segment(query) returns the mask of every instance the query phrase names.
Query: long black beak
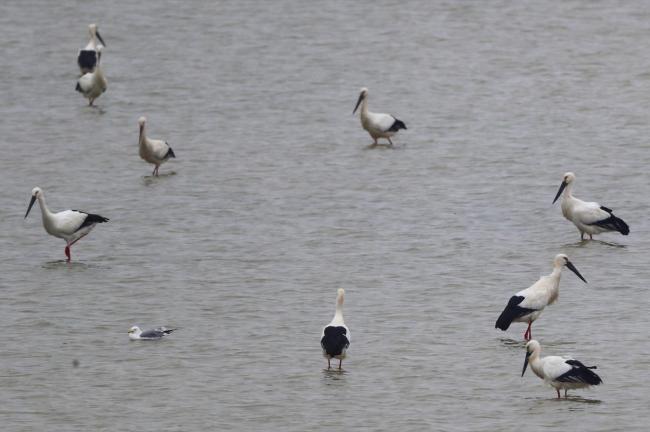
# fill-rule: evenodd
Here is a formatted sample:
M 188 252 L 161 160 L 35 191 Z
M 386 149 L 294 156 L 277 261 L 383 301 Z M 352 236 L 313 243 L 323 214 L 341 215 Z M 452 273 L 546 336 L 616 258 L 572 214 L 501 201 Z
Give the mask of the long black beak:
M 353 111 L 353 115 L 355 113 L 364 97 L 362 92 L 359 97 L 357 102 Z
M 523 377 L 524 374 L 527 368 L 529 361 L 529 356 L 532 354 L 528 352 L 526 352 L 526 355 L 524 364 L 521 376 Z
M 553 205 L 555 203 L 560 196 L 567 185 L 568 184 L 564 181 L 563 181 L 560 186 L 558 191 L 553 201 Z
M 32 196 L 27 210 L 25 215 L 25 219 L 27 217 L 36 200 L 36 196 Z
M 95 32 L 95 33 L 97 37 L 104 47 L 105 45 L 106 47 L 106 44 L 103 39 L 100 35 L 98 31 Z
M 576 267 L 569 261 L 567 261 L 566 266 L 580 278 L 583 282 L 587 283 L 587 282 L 584 277 L 580 274 Z

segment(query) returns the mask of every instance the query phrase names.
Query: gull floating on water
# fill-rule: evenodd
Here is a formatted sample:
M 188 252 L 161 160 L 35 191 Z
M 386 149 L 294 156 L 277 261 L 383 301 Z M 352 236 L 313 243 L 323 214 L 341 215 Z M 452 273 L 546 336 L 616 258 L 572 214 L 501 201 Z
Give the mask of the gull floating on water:
M 98 62 L 93 70 L 94 71 L 83 74 L 78 80 L 75 90 L 81 93 L 86 98 L 89 100 L 89 106 L 92 106 L 95 99 L 96 99 L 107 90 L 107 81 L 101 69 L 101 58 L 102 48 L 100 45 L 97 49 Z
M 585 234 L 589 234 L 590 240 L 594 234 L 612 231 L 617 231 L 624 235 L 629 235 L 629 227 L 623 220 L 615 216 L 612 210 L 595 202 L 586 202 L 574 197 L 572 194 L 573 183 L 576 177 L 571 171 L 564 175 L 563 180 L 553 202 L 554 204 L 562 194 L 561 206 L 562 212 L 565 218 L 574 223 L 580 232 L 582 241 Z
M 510 298 L 507 305 L 495 323 L 495 327 L 504 331 L 507 330 L 512 322 L 528 322 L 528 327 L 524 335 L 524 340 L 530 340 L 532 337 L 531 325 L 540 315 L 546 306 L 552 304 L 558 299 L 560 278 L 562 269 L 565 266 L 577 275 L 582 281 L 587 282 L 572 263 L 565 254 L 558 254 L 554 259 L 554 268 L 551 274 L 541 277 L 538 281 L 528 288 L 518 292 Z
M 386 138 L 392 147 L 393 144 L 390 138 L 401 129 L 407 129 L 405 124 L 390 114 L 380 113 L 375 113 L 368 111 L 368 88 L 362 88 L 356 105 L 353 111 L 353 115 L 361 104 L 360 118 L 362 127 L 370 134 L 374 141 L 373 146 L 378 145 L 378 138 Z
M 99 215 L 84 212 L 76 210 L 66 210 L 56 213 L 52 213 L 47 206 L 45 200 L 43 192 L 39 187 L 35 187 L 32 191 L 32 195 L 25 217 L 27 217 L 36 200 L 38 200 L 41 209 L 43 226 L 48 233 L 53 236 L 64 239 L 66 242 L 65 253 L 67 257 L 69 263 L 71 259 L 70 247 L 90 232 L 94 228 L 97 223 L 109 222 L 109 219 Z
M 147 162 L 155 165 L 152 175 L 157 177 L 160 165 L 171 158 L 175 158 L 175 155 L 172 149 L 166 141 L 151 139 L 147 137 L 145 132 L 146 118 L 141 116 L 138 121 L 140 129 L 139 134 L 139 153 L 141 158 Z
M 97 24 L 90 24 L 88 28 L 90 36 L 90 40 L 84 49 L 80 50 L 78 56 L 78 65 L 82 75 L 93 71 L 97 63 L 98 59 L 97 52 L 99 47 L 107 46 L 97 30 Z
M 598 367 L 595 366 L 586 366 L 579 361 L 570 357 L 550 356 L 541 358 L 541 345 L 535 340 L 531 340 L 526 345 L 526 355 L 522 373 L 523 376 L 529 363 L 534 373 L 548 384 L 556 389 L 557 397 L 560 398 L 560 390 L 564 389 L 566 399 L 568 389 L 577 389 L 602 384 L 602 379 L 591 370 Z
M 134 326 L 129 329 L 128 333 L 131 340 L 151 340 L 160 339 L 178 329 L 168 329 L 165 327 L 159 327 L 154 329 L 143 331 L 137 326 Z
M 350 344 L 350 331 L 344 322 L 342 312 L 345 292 L 343 288 L 339 288 L 337 292 L 336 311 L 332 320 L 328 325 L 324 327 L 321 338 L 321 346 L 323 350 L 323 356 L 328 360 L 328 369 L 331 369 L 330 361 L 333 357 L 339 360 L 339 369 L 341 369 L 342 361 L 346 356 L 346 351 Z

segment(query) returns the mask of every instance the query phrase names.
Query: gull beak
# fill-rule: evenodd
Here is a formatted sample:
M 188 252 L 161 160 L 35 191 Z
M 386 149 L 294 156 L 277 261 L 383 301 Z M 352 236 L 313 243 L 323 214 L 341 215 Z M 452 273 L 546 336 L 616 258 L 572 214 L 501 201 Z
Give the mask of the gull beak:
M 558 191 L 553 201 L 553 205 L 555 203 L 560 196 L 567 185 L 566 181 L 563 181 L 560 186 Z
M 567 261 L 566 265 L 569 270 L 570 270 L 577 275 L 576 276 L 580 278 L 583 282 L 587 283 L 587 282 L 584 277 L 580 274 L 576 267 L 569 261 Z
M 103 39 L 100 35 L 98 31 L 95 32 L 97 33 L 95 33 L 97 37 L 103 46 L 106 46 L 106 44 Z
M 529 357 L 531 354 L 530 352 L 526 352 L 526 355 L 524 364 L 521 377 L 522 375 L 522 378 L 527 368 L 529 361 Z
M 363 93 L 362 92 L 359 96 L 358 100 L 353 111 L 353 115 L 355 113 L 364 97 Z
M 25 219 L 27 217 L 36 200 L 36 196 L 32 196 L 27 210 L 25 215 Z

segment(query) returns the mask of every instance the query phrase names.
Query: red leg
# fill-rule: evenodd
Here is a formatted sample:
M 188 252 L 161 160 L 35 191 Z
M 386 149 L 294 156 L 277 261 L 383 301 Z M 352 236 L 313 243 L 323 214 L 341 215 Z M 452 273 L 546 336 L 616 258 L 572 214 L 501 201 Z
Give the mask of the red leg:
M 66 245 L 65 249 L 65 253 L 67 257 L 67 262 L 70 262 L 71 260 L 71 256 L 70 249 L 69 245 Z
M 557 398 L 559 399 L 561 398 L 560 394 L 560 390 L 558 389 L 556 389 L 557 393 Z
M 330 358 L 327 359 L 328 363 L 328 370 L 331 369 L 330 360 Z
M 531 325 L 532 325 L 532 321 L 529 321 L 527 329 L 524 334 L 524 339 L 527 341 L 531 340 L 532 336 Z

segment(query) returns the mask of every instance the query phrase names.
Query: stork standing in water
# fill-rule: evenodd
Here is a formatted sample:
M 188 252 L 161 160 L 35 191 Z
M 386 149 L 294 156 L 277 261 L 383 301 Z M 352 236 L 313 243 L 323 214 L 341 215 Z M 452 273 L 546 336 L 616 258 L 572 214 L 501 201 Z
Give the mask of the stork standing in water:
M 145 132 L 146 118 L 141 116 L 138 121 L 140 130 L 139 133 L 139 153 L 141 158 L 147 162 L 155 165 L 152 175 L 157 177 L 160 165 L 171 158 L 175 158 L 175 155 L 172 149 L 166 141 L 151 139 L 147 137 Z
M 564 395 L 566 399 L 568 389 L 577 389 L 602 384 L 602 379 L 591 370 L 598 367 L 595 366 L 586 366 L 579 361 L 570 357 L 550 356 L 541 358 L 541 345 L 535 340 L 531 340 L 526 345 L 526 355 L 522 373 L 522 378 L 529 363 L 534 373 L 548 384 L 556 389 L 558 400 L 560 397 L 560 390 L 564 388 Z
M 66 242 L 65 253 L 67 257 L 69 263 L 71 259 L 70 247 L 90 232 L 94 228 L 97 223 L 104 223 L 110 220 L 99 215 L 84 212 L 76 210 L 66 210 L 56 213 L 52 213 L 47 206 L 45 200 L 43 192 L 39 187 L 35 187 L 32 191 L 32 196 L 25 217 L 26 218 L 37 199 L 41 210 L 43 226 L 48 233 L 53 236 L 64 239 Z
M 100 35 L 97 28 L 97 24 L 90 24 L 88 28 L 90 36 L 90 40 L 84 49 L 80 50 L 78 56 L 78 65 L 82 75 L 93 71 L 98 61 L 98 48 L 106 46 L 105 42 Z
M 333 357 L 339 360 L 339 370 L 342 366 L 342 361 L 346 356 L 346 351 L 350 344 L 350 332 L 344 322 L 342 312 L 345 292 L 343 288 L 339 288 L 337 292 L 336 311 L 332 320 L 328 325 L 324 327 L 321 338 L 321 346 L 323 350 L 323 356 L 328 360 L 328 369 L 331 369 L 330 361 Z
M 595 202 L 586 202 L 574 197 L 572 194 L 573 183 L 576 177 L 572 172 L 568 172 L 564 176 L 553 203 L 562 195 L 561 207 L 563 215 L 566 219 L 574 223 L 580 232 L 582 241 L 585 234 L 589 234 L 590 240 L 594 234 L 612 231 L 617 231 L 624 235 L 629 235 L 629 227 L 623 220 L 615 216 L 612 210 Z
M 374 141 L 373 146 L 378 146 L 378 138 L 386 138 L 392 147 L 393 144 L 390 137 L 397 133 L 400 129 L 407 129 L 406 125 L 401 121 L 389 114 L 381 113 L 373 113 L 368 110 L 368 88 L 362 88 L 356 105 L 353 111 L 353 115 L 361 104 L 360 118 L 362 127 L 370 134 Z
M 512 322 L 525 322 L 529 324 L 524 335 L 524 340 L 529 340 L 533 337 L 531 327 L 533 322 L 538 318 L 545 307 L 557 301 L 559 294 L 559 287 L 561 272 L 565 266 L 577 275 L 583 282 L 587 282 L 571 262 L 565 254 L 558 254 L 554 259 L 554 268 L 551 274 L 542 277 L 534 284 L 528 288 L 517 293 L 509 299 L 508 303 L 496 322 L 494 327 L 506 331 Z
M 78 80 L 75 90 L 79 92 L 89 100 L 89 106 L 92 106 L 95 99 L 99 97 L 107 88 L 107 81 L 100 67 L 102 48 L 100 45 L 97 49 L 98 61 L 93 71 L 83 74 Z

